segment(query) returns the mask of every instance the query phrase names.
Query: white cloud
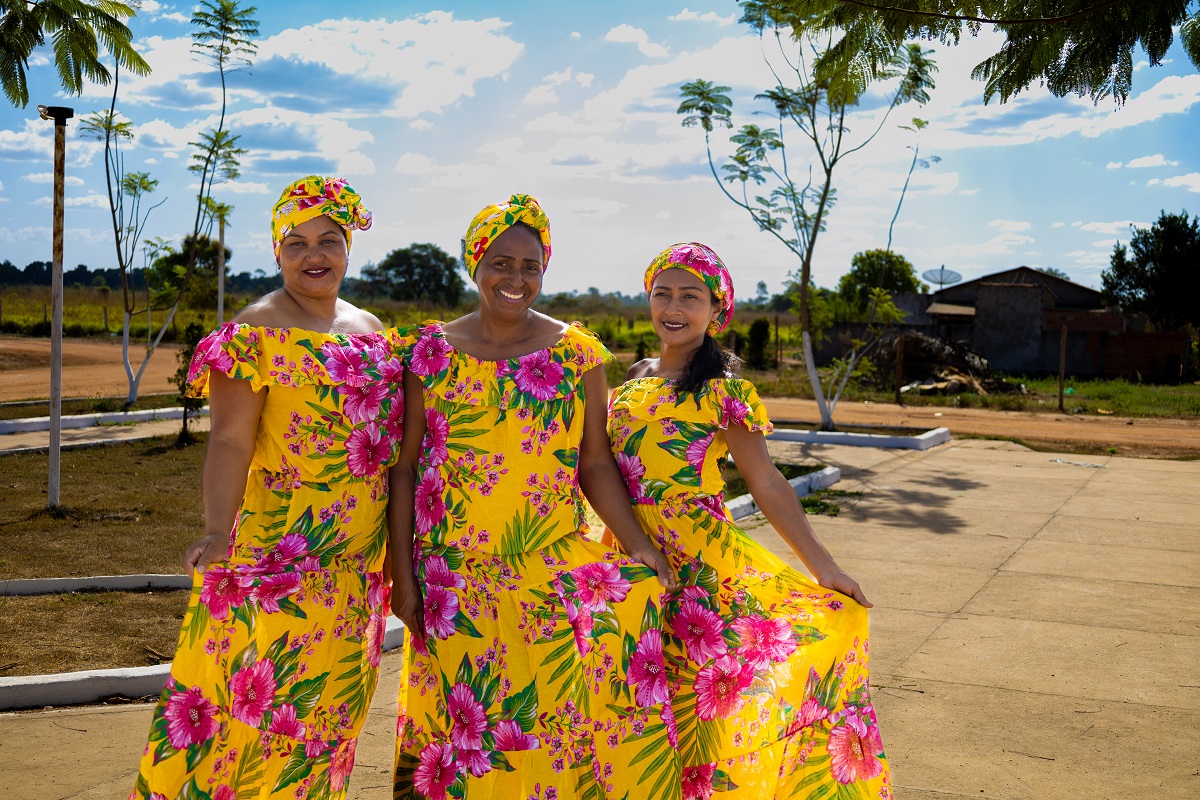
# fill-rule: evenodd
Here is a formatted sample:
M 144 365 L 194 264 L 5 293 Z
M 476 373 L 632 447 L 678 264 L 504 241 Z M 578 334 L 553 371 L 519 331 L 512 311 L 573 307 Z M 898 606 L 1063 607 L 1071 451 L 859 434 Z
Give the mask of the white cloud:
M 464 97 L 474 96 L 477 82 L 503 75 L 525 48 L 503 32 L 511 24 L 496 17 L 480 20 L 458 20 L 450 12 L 434 11 L 408 19 L 392 21 L 339 19 L 283 31 L 260 42 L 258 62 L 276 57 L 295 64 L 319 64 L 340 75 L 376 80 L 384 86 L 402 87 L 388 115 L 410 117 L 432 111 L 441 111 Z
M 596 75 L 590 73 L 580 72 L 575 75 L 575 81 L 581 86 L 585 88 L 590 88 Z
M 566 214 L 596 220 L 613 217 L 620 213 L 628 205 L 622 202 L 595 197 L 585 198 L 567 198 L 559 201 L 555 212 L 559 215 Z
M 33 184 L 53 184 L 54 177 L 52 172 L 44 172 L 40 173 L 31 173 L 23 176 L 23 180 Z M 65 175 L 64 180 L 64 186 L 81 186 L 85 183 L 81 178 L 71 175 Z
M 650 41 L 648 36 L 643 29 L 623 23 L 609 30 L 605 37 L 605 41 L 636 44 L 643 55 L 650 57 L 665 57 L 670 53 L 665 46 Z
M 578 39 L 582 38 L 582 34 L 577 31 L 572 31 L 569 36 L 569 38 L 574 39 Z
M 43 226 L 27 226 L 15 229 L 11 229 L 6 227 L 0 228 L 0 241 L 8 243 L 14 243 L 28 241 L 48 241 L 52 235 L 52 228 Z M 50 199 L 46 198 L 47 204 Z
M 1106 163 L 1106 168 L 1110 170 L 1120 169 L 1124 165 L 1119 161 L 1115 161 Z
M 218 195 L 225 192 L 237 194 L 265 194 L 272 191 L 265 183 L 248 181 L 234 181 L 236 182 L 219 183 L 213 188 Z
M 425 176 L 435 173 L 438 168 L 436 162 L 424 154 L 414 153 L 406 153 L 397 160 L 394 170 L 398 173 L 410 175 Z
M 959 194 L 966 196 L 971 196 L 977 194 L 980 190 L 977 188 L 973 188 L 971 189 L 965 189 L 959 190 Z
M 1140 225 L 1144 226 L 1144 223 L 1140 223 L 1129 220 L 1118 220 L 1120 221 L 1102 222 L 1098 221 L 1078 224 L 1079 229 L 1090 232 L 1110 234 L 1127 233 L 1131 225 Z
M 1171 187 L 1184 188 L 1191 192 L 1200 192 L 1200 172 L 1196 172 L 1178 176 L 1165 179 L 1161 182 L 1164 186 Z
M 1142 168 L 1168 166 L 1177 166 L 1179 161 L 1167 161 L 1162 154 L 1155 154 L 1153 155 L 1136 158 L 1128 162 L 1125 166 L 1129 168 Z
M 82 196 L 68 196 L 64 198 L 66 208 L 67 207 L 100 208 L 109 209 L 109 202 L 107 196 L 94 193 Z M 42 197 L 32 202 L 36 205 L 51 205 L 53 200 L 49 197 Z
M 549 105 L 559 103 L 559 98 L 557 93 L 552 85 L 543 84 L 532 89 L 525 95 L 524 102 L 530 105 Z
M 1060 228 L 1065 227 L 1066 223 L 1059 221 L 1055 221 L 1057 222 L 1052 223 L 1051 227 L 1054 228 Z
M 175 12 L 173 13 L 161 15 L 157 18 L 161 19 L 174 21 L 185 24 L 190 23 L 190 18 L 182 13 Z
M 723 26 L 733 25 L 736 20 L 736 15 L 731 15 L 723 17 L 715 12 L 710 12 L 700 13 L 692 11 L 685 7 L 680 13 L 667 18 L 672 21 L 690 21 L 711 22 Z
M 988 227 L 994 227 L 1006 233 L 1025 231 L 1031 229 L 1031 223 L 1024 221 L 1013 221 L 1001 219 L 996 219 L 987 223 Z
M 425 130 L 432 129 L 434 126 L 432 122 L 424 119 L 415 119 L 408 124 L 410 128 L 418 130 Z

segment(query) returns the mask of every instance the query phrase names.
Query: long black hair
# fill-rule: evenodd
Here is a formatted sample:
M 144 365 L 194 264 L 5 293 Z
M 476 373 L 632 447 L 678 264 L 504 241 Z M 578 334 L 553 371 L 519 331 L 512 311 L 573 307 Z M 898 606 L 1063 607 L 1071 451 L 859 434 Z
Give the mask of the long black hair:
M 725 348 L 706 332 L 702 343 L 691 355 L 680 377 L 676 382 L 677 390 L 685 392 L 697 392 L 702 389 L 708 380 L 738 376 L 743 362 L 733 353 Z

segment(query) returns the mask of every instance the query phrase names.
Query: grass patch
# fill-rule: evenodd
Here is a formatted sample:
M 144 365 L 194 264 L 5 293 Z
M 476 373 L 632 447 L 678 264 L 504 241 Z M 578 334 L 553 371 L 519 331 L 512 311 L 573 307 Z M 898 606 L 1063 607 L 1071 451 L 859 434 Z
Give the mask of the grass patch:
M 90 398 L 63 399 L 62 404 L 62 416 L 71 415 L 116 412 L 121 411 L 124 404 L 124 397 L 105 397 L 98 396 Z M 49 416 L 49 403 L 44 401 L 0 403 L 0 420 L 45 417 Z M 139 396 L 131 411 L 178 407 L 179 403 L 177 394 L 152 394 Z
M 1120 379 L 1096 379 L 1082 380 L 1071 377 L 1064 384 L 1074 391 L 1063 400 L 1067 413 L 1102 414 L 1106 412 L 1121 416 L 1191 418 L 1200 416 L 1200 384 L 1154 385 Z M 904 404 L 913 406 L 962 407 L 1035 412 L 1058 413 L 1057 377 L 1030 378 L 1018 376 L 1005 376 L 1010 383 L 1025 385 L 1026 393 L 977 395 L 972 393 L 945 395 L 922 395 L 911 392 L 902 395 Z M 800 366 L 787 366 L 778 371 L 745 371 L 745 377 L 753 382 L 762 396 L 813 398 L 805 371 Z M 877 387 L 851 381 L 841 398 L 849 401 L 894 402 L 892 387 Z
M 193 445 L 176 449 L 170 436 L 61 452 L 61 507 L 52 512 L 44 508 L 48 459 L 46 453 L 19 453 L 0 456 L 0 490 L 6 499 L 0 506 L 0 579 L 153 573 L 180 574 L 182 550 L 202 534 L 200 479 L 206 435 L 199 432 Z
M 800 498 L 801 504 L 807 513 L 831 516 L 837 516 L 840 512 L 841 506 L 834 498 L 857 498 L 864 494 L 860 491 L 849 491 L 833 489 L 822 489 Z
M 100 591 L 25 597 L 0 597 L 0 676 L 10 677 L 109 668 L 153 665 L 170 660 L 173 656 L 189 595 L 187 590 L 135 592 Z
M 749 490 L 744 478 L 733 462 L 727 462 L 721 474 L 726 483 L 725 496 L 729 499 L 747 494 Z M 818 471 L 824 468 L 824 464 L 794 464 L 786 462 L 773 462 L 782 474 L 788 480 Z

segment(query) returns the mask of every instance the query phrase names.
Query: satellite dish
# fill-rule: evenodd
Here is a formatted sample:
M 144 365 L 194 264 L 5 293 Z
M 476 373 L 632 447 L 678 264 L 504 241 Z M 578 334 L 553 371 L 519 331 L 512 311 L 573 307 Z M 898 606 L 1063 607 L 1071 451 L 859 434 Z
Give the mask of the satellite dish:
M 922 278 L 927 281 L 938 284 L 939 292 L 944 286 L 953 284 L 962 280 L 962 275 L 959 273 L 941 266 L 937 269 L 928 270 L 922 273 Z

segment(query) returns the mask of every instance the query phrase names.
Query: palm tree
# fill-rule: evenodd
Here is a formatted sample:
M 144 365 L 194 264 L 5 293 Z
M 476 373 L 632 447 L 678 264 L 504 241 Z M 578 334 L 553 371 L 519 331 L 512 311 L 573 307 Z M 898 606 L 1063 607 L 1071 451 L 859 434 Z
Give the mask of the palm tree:
M 116 59 L 117 65 L 139 75 L 149 74 L 151 68 L 131 46 L 131 30 L 121 21 L 135 15 L 135 9 L 130 5 L 112 0 L 42 0 L 35 2 L 24 0 L 0 0 L 0 83 L 7 98 L 14 106 L 25 107 L 29 100 L 26 72 L 30 56 L 35 48 L 45 45 L 47 33 L 53 41 L 54 62 L 63 88 L 69 94 L 81 94 L 86 80 L 107 85 L 113 77 L 99 59 L 105 51 Z

